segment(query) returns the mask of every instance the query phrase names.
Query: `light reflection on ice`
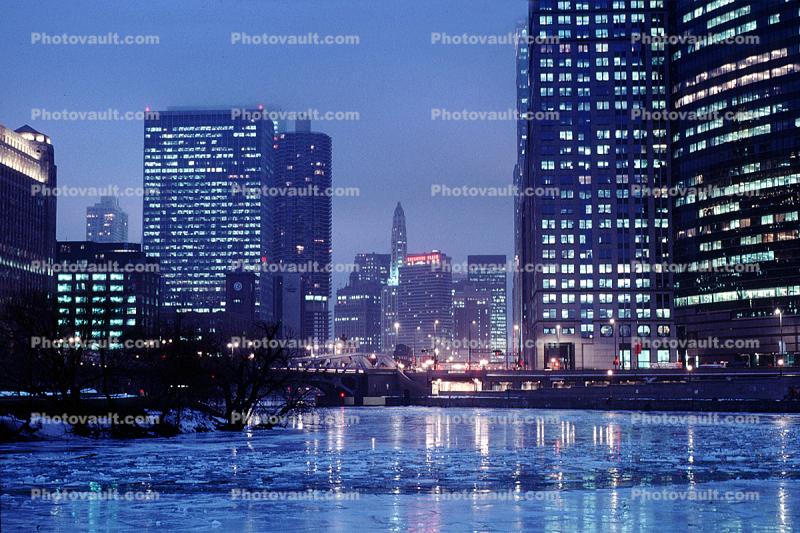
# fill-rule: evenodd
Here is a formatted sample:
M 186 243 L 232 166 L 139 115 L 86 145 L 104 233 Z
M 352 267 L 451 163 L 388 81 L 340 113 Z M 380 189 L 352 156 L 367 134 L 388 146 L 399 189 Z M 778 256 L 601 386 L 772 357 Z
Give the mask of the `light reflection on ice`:
M 763 416 L 759 424 L 728 426 L 693 424 L 633 424 L 628 413 L 467 409 L 384 408 L 336 411 L 339 415 L 357 413 L 361 423 L 317 424 L 304 421 L 271 431 L 203 434 L 141 441 L 86 441 L 24 443 L 0 446 L 0 475 L 2 487 L 3 530 L 60 529 L 119 530 L 120 524 L 134 524 L 136 532 L 170 530 L 194 531 L 219 523 L 220 530 L 266 531 L 278 515 L 294 524 L 288 530 L 337 531 L 543 530 L 550 531 L 579 530 L 629 532 L 646 529 L 685 530 L 689 522 L 697 529 L 746 531 L 757 527 L 788 532 L 797 529 L 800 492 L 800 416 Z M 163 496 L 158 502 L 73 501 L 57 503 L 30 500 L 32 487 L 60 488 L 85 487 L 92 481 L 106 488 L 115 483 L 122 490 L 156 490 Z M 762 496 L 758 502 L 724 503 L 636 501 L 631 494 L 636 487 L 705 490 L 709 488 L 755 490 Z M 251 490 L 359 492 L 360 501 L 313 502 L 230 501 L 233 487 Z M 511 490 L 517 501 L 490 501 L 477 496 Z M 530 491 L 556 494 L 557 499 L 528 501 L 522 497 Z M 526 423 L 498 423 L 508 412 L 530 417 Z M 447 499 L 459 490 L 476 496 L 468 499 Z

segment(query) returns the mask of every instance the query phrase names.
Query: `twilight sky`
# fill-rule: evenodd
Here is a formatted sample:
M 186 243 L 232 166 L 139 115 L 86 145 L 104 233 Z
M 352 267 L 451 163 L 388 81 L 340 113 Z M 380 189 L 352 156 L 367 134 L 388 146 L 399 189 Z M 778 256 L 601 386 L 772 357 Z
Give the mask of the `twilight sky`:
M 0 16 L 0 68 L 4 75 L 0 90 L 0 123 L 14 129 L 27 123 L 52 137 L 61 185 L 81 187 L 142 187 L 142 121 L 33 120 L 34 110 L 102 111 L 110 108 L 125 112 L 181 106 L 228 106 L 267 103 L 286 110 L 359 111 L 360 121 L 315 122 L 311 127 L 333 138 L 333 181 L 336 186 L 360 187 L 359 198 L 334 198 L 333 261 L 349 263 L 358 251 L 388 252 L 393 208 L 399 199 L 406 211 L 410 253 L 438 247 L 461 262 L 471 253 L 513 253 L 511 198 L 431 198 L 431 184 L 505 186 L 511 182 L 515 155 L 514 121 L 431 121 L 431 109 L 504 111 L 514 107 L 515 70 L 513 45 L 431 45 L 431 32 L 506 35 L 526 14 L 525 0 L 186 0 L 135 2 L 100 0 L 4 0 Z M 357 46 L 232 46 L 231 32 L 282 35 L 317 33 L 321 35 L 359 35 Z M 80 34 L 158 35 L 161 42 L 152 46 L 48 46 L 31 43 L 33 32 Z M 97 199 L 83 196 L 58 199 L 58 239 L 83 239 L 85 207 Z M 120 198 L 130 217 L 130 240 L 141 242 L 141 196 Z M 344 280 L 335 276 L 335 287 Z

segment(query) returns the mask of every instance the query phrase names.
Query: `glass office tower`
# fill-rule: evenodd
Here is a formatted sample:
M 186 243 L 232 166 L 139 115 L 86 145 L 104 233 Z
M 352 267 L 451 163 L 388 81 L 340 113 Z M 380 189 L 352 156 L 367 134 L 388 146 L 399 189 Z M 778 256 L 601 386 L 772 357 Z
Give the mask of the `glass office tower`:
M 664 44 L 643 44 L 636 35 L 664 35 L 667 18 L 665 1 L 585 0 L 581 1 L 533 0 L 529 7 L 529 35 L 538 41 L 529 45 L 530 98 L 523 186 L 532 192 L 524 198 L 520 214 L 523 324 L 521 328 L 525 362 L 528 368 L 611 368 L 618 360 L 623 368 L 644 368 L 676 362 L 676 351 L 665 340 L 673 338 L 671 275 L 658 265 L 671 261 L 669 199 L 637 194 L 637 187 L 663 187 L 669 183 L 669 134 L 667 121 L 638 116 L 637 110 L 667 110 L 667 56 Z
M 696 41 L 675 44 L 671 49 L 672 67 L 671 95 L 677 118 L 673 128 L 673 152 L 675 247 L 676 264 L 685 265 L 675 276 L 675 309 L 681 335 L 687 342 L 686 354 L 692 362 L 722 360 L 737 364 L 772 365 L 798 348 L 800 300 L 800 129 L 800 4 L 794 1 L 672 1 L 674 34 L 702 36 Z
M 214 110 L 175 109 L 160 112 L 144 121 L 144 171 L 143 248 L 147 255 L 159 259 L 162 284 L 161 299 L 165 312 L 187 312 L 208 313 L 224 311 L 226 272 L 244 264 L 252 266 L 266 261 L 264 251 L 269 230 L 269 196 L 263 193 L 272 176 L 274 161 L 272 121 L 250 119 L 233 109 Z
M 499 361 L 504 359 L 507 345 L 507 299 L 506 295 L 507 275 L 506 255 L 469 255 L 467 259 L 468 267 L 468 280 L 480 291 L 486 292 L 489 296 L 490 306 L 490 345 L 493 358 Z

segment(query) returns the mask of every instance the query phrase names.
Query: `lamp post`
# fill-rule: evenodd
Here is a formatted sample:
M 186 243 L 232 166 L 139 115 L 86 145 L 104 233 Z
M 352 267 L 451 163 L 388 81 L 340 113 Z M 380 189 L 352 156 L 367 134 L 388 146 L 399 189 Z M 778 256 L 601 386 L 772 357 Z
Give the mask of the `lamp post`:
M 412 350 L 412 362 L 413 366 L 416 366 L 416 346 L 417 338 L 421 329 L 419 325 L 416 328 Z
M 435 371 L 438 364 L 438 345 L 437 328 L 439 323 L 438 319 L 434 321 L 434 350 L 433 348 L 434 356 L 434 369 Z
M 618 358 L 617 340 L 615 324 L 615 319 L 611 317 L 610 323 L 612 330 L 612 334 L 614 341 L 614 355 L 612 361 L 612 366 L 617 367 L 616 362 Z
M 477 323 L 474 319 L 470 324 L 468 331 L 468 359 L 467 370 L 471 369 L 472 347 L 472 327 Z
M 519 325 L 514 323 L 513 328 L 513 337 L 512 352 L 516 352 L 514 355 L 515 361 L 519 361 L 519 353 L 517 350 L 517 337 L 519 330 Z M 508 370 L 508 352 L 506 355 L 506 370 Z
M 394 322 L 395 338 L 395 350 L 396 350 L 399 343 L 399 330 L 400 326 L 399 322 Z
M 784 350 L 783 336 L 782 321 L 782 312 L 779 308 L 775 310 L 774 314 L 778 316 L 779 320 L 780 333 L 779 344 L 779 354 L 783 356 Z
M 560 368 L 561 360 L 561 355 L 560 338 L 560 334 L 561 328 L 560 324 L 556 325 L 557 347 L 557 351 L 558 357 L 557 362 Z

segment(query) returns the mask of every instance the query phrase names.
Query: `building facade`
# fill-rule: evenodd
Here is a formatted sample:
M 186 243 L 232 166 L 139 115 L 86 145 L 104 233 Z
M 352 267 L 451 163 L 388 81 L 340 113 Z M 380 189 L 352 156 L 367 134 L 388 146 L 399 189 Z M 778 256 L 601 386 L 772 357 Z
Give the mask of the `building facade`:
M 407 255 L 405 263 L 399 270 L 399 282 L 397 294 L 397 315 L 396 326 L 397 343 L 411 348 L 424 346 L 428 349 L 438 350 L 439 360 L 452 355 L 452 345 L 454 329 L 453 316 L 453 284 L 450 258 L 442 252 L 435 250 L 427 253 Z
M 222 110 L 176 109 L 157 113 L 144 121 L 144 156 L 143 251 L 160 262 L 162 288 L 161 299 L 165 312 L 215 313 L 224 311 L 226 273 L 242 265 L 261 265 L 268 235 L 271 230 L 269 199 L 263 192 L 271 181 L 274 167 L 273 124 L 270 120 L 254 120 L 239 117 L 232 109 Z
M 643 368 L 676 363 L 676 349 L 650 347 L 656 339 L 661 347 L 674 337 L 671 275 L 653 266 L 672 261 L 669 200 L 635 193 L 636 187 L 663 187 L 669 185 L 669 128 L 666 121 L 640 117 L 638 110 L 667 110 L 669 80 L 665 45 L 644 45 L 635 35 L 660 35 L 666 32 L 667 16 L 665 1 L 634 2 L 532 0 L 529 6 L 529 51 L 530 96 L 522 187 L 536 192 L 523 198 L 519 213 L 522 323 L 520 330 L 525 365 L 529 368 L 611 368 L 618 361 L 623 368 Z
M 118 198 L 111 196 L 104 196 L 95 205 L 87 207 L 86 214 L 86 241 L 110 243 L 122 243 L 128 241 L 128 215 L 120 207 Z
M 373 281 L 364 281 L 351 283 L 337 291 L 334 318 L 334 328 L 336 339 L 345 340 L 362 352 L 375 352 L 381 350 L 381 309 L 382 285 Z
M 523 300 L 522 296 L 525 292 L 521 270 L 523 245 L 530 236 L 528 220 L 524 218 L 525 208 L 523 189 L 524 175 L 527 164 L 526 154 L 528 138 L 528 126 L 529 122 L 526 117 L 529 111 L 530 89 L 529 69 L 530 65 L 529 53 L 530 41 L 527 22 L 520 22 L 517 27 L 515 49 L 516 71 L 516 107 L 519 117 L 516 130 L 517 154 L 513 175 L 513 183 L 516 189 L 517 193 L 514 199 L 514 254 L 512 280 L 512 315 L 511 319 L 513 331 L 511 351 L 515 361 L 519 359 L 521 352 L 518 332 L 523 321 Z
M 491 311 L 490 316 L 491 325 L 490 332 L 490 346 L 493 357 L 499 360 L 504 358 L 507 350 L 508 338 L 507 311 L 507 259 L 505 255 L 469 255 L 467 259 L 468 267 L 468 279 L 478 290 L 489 294 Z
M 389 275 L 391 258 L 390 254 L 360 253 L 355 256 L 353 273 L 351 272 L 348 285 L 338 290 L 336 300 L 334 316 L 334 332 L 336 339 L 344 339 L 362 351 L 380 352 L 382 345 L 382 303 L 383 291 L 387 286 Z
M 331 296 L 332 234 L 332 198 L 330 192 L 332 185 L 332 142 L 330 137 L 324 133 L 312 132 L 308 121 L 297 121 L 295 131 L 276 135 L 275 145 L 277 151 L 276 172 L 270 183 L 273 190 L 278 191 L 273 199 L 273 229 L 268 250 L 268 261 L 283 268 L 296 267 L 302 274 L 302 284 L 304 293 L 303 318 L 300 334 L 303 338 L 324 342 L 329 339 L 329 301 Z
M 48 265 L 54 263 L 56 247 L 56 196 L 47 192 L 57 186 L 57 171 L 54 158 L 54 151 L 49 137 L 27 126 L 14 131 L 0 125 L 0 301 L 33 293 L 52 293 L 54 286 L 52 274 L 48 269 Z
M 143 341 L 152 341 L 157 339 L 159 323 L 159 266 L 156 260 L 146 257 L 139 244 L 117 243 L 98 243 L 83 241 L 58 242 L 56 262 L 58 321 L 59 330 L 65 338 L 80 338 L 86 344 L 97 343 L 98 346 L 113 349 L 122 347 L 126 340 L 135 342 L 131 347 L 144 347 Z
M 491 362 L 494 358 L 494 350 L 492 344 L 492 292 L 479 284 L 463 279 L 454 282 L 453 301 L 454 322 L 453 351 L 454 361 L 466 363 L 471 367 L 483 360 Z
M 800 11 L 796 2 L 709 1 L 672 1 L 674 33 L 704 36 L 698 43 L 672 46 L 671 107 L 680 114 L 673 127 L 673 190 L 676 264 L 680 266 L 675 277 L 675 308 L 680 334 L 687 347 L 685 355 L 694 363 L 719 359 L 754 365 L 773 365 L 788 352 L 797 352 L 800 333 L 800 68 Z

